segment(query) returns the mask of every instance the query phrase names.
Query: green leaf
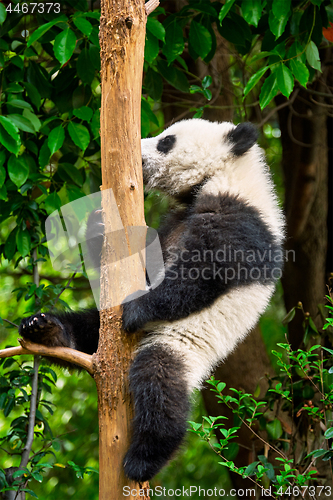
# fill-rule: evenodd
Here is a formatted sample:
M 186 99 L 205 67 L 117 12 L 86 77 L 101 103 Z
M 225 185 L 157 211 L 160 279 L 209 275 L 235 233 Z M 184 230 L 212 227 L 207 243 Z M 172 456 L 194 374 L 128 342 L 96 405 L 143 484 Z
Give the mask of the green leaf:
M 209 75 L 208 75 L 204 77 L 202 81 L 202 87 L 203 89 L 207 89 L 212 83 L 212 77 Z
M 4 253 L 6 258 L 10 260 L 14 257 L 16 250 L 16 233 L 19 227 L 15 227 L 11 232 L 7 238 L 5 245 Z
M 91 23 L 87 20 L 81 17 L 76 17 L 78 18 L 74 18 L 74 23 L 77 28 L 85 35 L 89 37 L 93 29 L 93 27 Z
M 50 157 L 51 156 L 50 151 L 48 145 L 48 141 L 46 138 L 45 140 L 42 146 L 41 146 L 38 159 L 39 159 L 39 164 L 42 169 L 47 165 Z
M 48 137 L 48 145 L 50 152 L 51 157 L 56 151 L 57 151 L 61 148 L 64 142 L 65 136 L 64 128 L 60 125 L 60 126 L 54 128 L 50 133 Z
M 253 75 L 252 75 L 247 84 L 244 90 L 244 98 L 260 80 L 263 75 L 264 75 L 268 68 L 268 66 L 266 66 L 262 68 Z
M 141 110 L 141 136 L 142 138 L 146 138 L 148 135 L 150 131 L 150 122 L 149 118 L 146 113 L 142 108 Z
M 292 321 L 295 316 L 296 311 L 296 307 L 293 307 L 287 314 L 282 321 L 282 325 L 285 326 L 290 322 Z
M 270 437 L 275 440 L 280 438 L 283 432 L 280 420 L 279 419 L 275 419 L 271 422 L 268 422 L 266 425 L 266 429 Z
M 192 9 L 209 15 L 215 17 L 213 18 L 218 18 L 217 12 L 211 4 L 207 2 L 205 3 L 197 2 L 199 3 L 193 2 L 191 1 L 189 6 L 185 6 L 182 10 L 182 12 Z
M 266 107 L 277 94 L 279 90 L 275 73 L 273 73 L 267 78 L 266 78 L 264 83 L 261 89 L 259 100 L 260 108 L 263 109 Z
M 148 93 L 149 96 L 156 101 L 157 101 L 161 98 L 163 90 L 163 81 L 161 75 L 155 71 L 151 68 L 148 68 L 147 72 L 145 76 L 144 84 Z
M 299 82 L 301 85 L 305 87 L 309 80 L 309 71 L 305 64 L 304 64 L 300 61 L 296 59 L 291 59 L 289 62 L 290 67 L 292 72 L 294 76 Z
M 249 53 L 250 51 L 252 36 L 252 34 L 249 26 L 243 18 L 234 12 L 230 12 L 228 19 L 228 22 L 224 22 L 221 26 L 217 26 L 219 31 L 222 36 L 235 45 L 235 47 L 240 54 L 244 55 Z
M 333 438 L 333 427 L 328 428 L 325 432 L 324 435 L 326 439 L 330 439 Z
M 79 147 L 81 150 L 85 151 L 90 141 L 90 136 L 89 132 L 87 128 L 81 124 L 78 124 L 74 122 L 70 122 L 68 126 L 68 130 L 69 134 L 75 145 Z
M 163 25 L 156 19 L 154 19 L 150 17 L 148 17 L 146 26 L 147 30 L 151 32 L 156 38 L 164 42 L 165 42 L 165 29 Z
M 277 82 L 279 89 L 284 96 L 289 97 L 293 89 L 294 85 L 294 80 L 293 76 L 291 72 L 287 66 L 283 64 L 280 64 L 276 72 L 277 80 Z
M 0 142 L 7 150 L 16 155 L 18 154 L 21 144 L 20 136 L 19 131 L 16 125 L 11 122 L 7 117 L 0 115 Z
M 158 69 L 162 75 L 166 80 L 169 83 L 177 89 L 185 93 L 189 92 L 189 86 L 188 81 L 186 77 L 183 72 L 171 65 L 169 66 L 166 61 L 160 60 L 157 65 Z
M 235 2 L 235 0 L 226 0 L 225 4 L 222 7 L 219 14 L 219 20 L 222 25 L 223 18 L 224 19 Z
M 2 393 L 0 397 L 0 409 L 3 409 L 5 401 L 6 401 L 7 397 L 7 393 Z M 2 318 L 0 324 L 3 325 L 3 321 Z
M 197 22 L 193 20 L 190 25 L 189 38 L 189 43 L 197 54 L 203 59 L 207 56 L 211 49 L 212 44 L 212 40 L 211 35 L 207 28 Z
M 7 15 L 7 13 L 6 8 L 4 4 L 0 4 L 0 24 L 3 24 L 6 19 Z
M 158 40 L 154 35 L 147 31 L 146 36 L 144 51 L 144 58 L 147 62 L 151 64 L 156 58 L 158 56 L 159 50 L 159 44 Z
M 287 13 L 289 13 L 291 4 L 291 0 L 273 0 L 272 9 L 273 13 L 276 18 L 280 18 L 281 17 L 286 16 Z
M 62 172 L 63 173 L 65 174 L 65 180 L 67 175 L 70 179 L 74 181 L 77 185 L 81 187 L 83 184 L 83 180 L 82 176 L 80 172 L 74 165 L 67 163 L 61 163 L 58 165 L 60 177 L 61 176 L 63 178 Z
M 291 12 L 290 10 L 285 12 L 279 17 L 275 17 L 273 10 L 269 10 L 269 25 L 271 32 L 275 35 L 275 39 L 279 38 L 283 33 L 285 30 Z M 274 0 L 274 2 L 280 2 L 280 0 Z
M 53 192 L 46 198 L 44 202 L 45 204 L 45 208 L 47 212 L 49 215 L 55 211 L 61 208 L 61 201 L 59 195 L 55 192 Z
M 23 112 L 23 116 L 31 122 L 36 132 L 38 132 L 39 131 L 41 127 L 41 123 L 38 117 L 28 109 L 25 109 Z
M 216 389 L 220 392 L 222 392 L 226 386 L 226 383 L 222 382 L 221 382 L 217 384 Z
M 20 491 L 22 491 L 29 494 L 31 496 L 37 499 L 38 499 L 38 497 L 36 493 L 28 488 L 25 488 Z
M 30 83 L 28 82 L 24 82 L 23 84 L 26 90 L 28 96 L 34 106 L 39 110 L 41 103 L 41 97 L 36 87 Z
M 7 84 L 4 88 L 5 91 L 9 93 L 19 93 L 23 92 L 24 89 L 23 88 L 19 83 L 15 82 L 10 82 L 12 83 Z
M 20 254 L 24 257 L 29 254 L 29 253 L 31 249 L 31 238 L 29 233 L 28 230 L 23 230 L 19 228 L 16 234 L 16 240 L 17 248 Z
M 94 113 L 90 124 L 90 128 L 93 135 L 93 139 L 96 139 L 100 134 L 100 111 L 98 108 Z
M 8 170 L 8 174 L 13 183 L 18 187 L 20 187 L 24 184 L 28 177 L 29 173 L 29 167 L 27 163 L 25 158 L 21 156 L 17 158 L 16 156 L 12 155 L 9 158 L 7 166 Z
M 0 166 L 3 166 L 6 160 L 6 155 L 4 151 L 2 151 L 4 150 L 0 151 Z
M 65 15 L 61 15 L 63 16 L 57 17 L 55 19 L 48 23 L 44 24 L 35 30 L 29 37 L 27 44 L 29 48 L 33 42 L 37 40 L 43 35 L 52 27 L 56 24 L 60 22 L 67 22 L 67 18 Z
M 247 23 L 253 25 L 257 27 L 260 19 L 263 7 L 261 0 L 245 0 L 244 2 L 243 0 L 241 7 L 243 15 L 244 18 Z
M 317 328 L 314 322 L 310 316 L 308 319 L 310 328 L 317 334 L 319 333 Z M 319 346 L 314 346 L 316 347 L 312 347 L 311 350 L 313 350 L 315 348 L 321 347 Z M 309 399 L 313 399 L 311 398 L 306 398 Z
M 175 19 L 173 22 L 168 25 L 166 29 L 165 40 L 165 44 L 163 48 L 163 53 L 166 57 L 169 62 L 172 62 L 178 55 L 182 54 L 184 48 L 184 44 L 183 31 L 182 29 Z
M 311 67 L 318 70 L 322 73 L 320 58 L 318 48 L 314 42 L 310 41 L 306 48 L 306 57 L 308 62 Z
M 257 466 L 260 462 L 261 461 L 256 461 L 248 465 L 243 474 L 243 478 L 245 476 L 249 476 L 253 474 L 254 473 Z
M 20 109 L 29 109 L 32 113 L 33 111 L 33 109 L 31 105 L 27 102 L 20 99 L 14 99 L 7 103 L 9 104 Z
M 35 134 L 35 130 L 32 124 L 28 119 L 23 116 L 19 114 L 8 114 L 7 116 L 11 121 L 17 128 L 26 132 L 32 133 Z
M 158 120 L 156 116 L 151 109 L 148 102 L 143 98 L 141 100 L 141 110 L 145 110 L 144 111 L 151 122 L 152 121 L 155 125 L 159 126 L 159 124 Z
M 28 472 L 29 471 L 25 468 L 21 468 L 23 469 L 16 470 L 15 473 L 14 471 L 12 477 L 15 479 L 19 477 Z
M 319 450 L 314 450 L 305 457 L 306 458 L 310 457 L 308 456 L 313 456 L 314 458 L 318 458 L 326 454 L 327 452 L 327 450 L 321 449 L 317 449 Z
M 2 166 L 0 166 L 0 187 L 2 187 L 5 181 L 6 177 L 6 171 L 4 167 Z
M 80 119 L 85 121 L 90 122 L 91 119 L 93 115 L 93 109 L 87 106 L 83 106 L 81 107 L 73 110 L 73 114 Z
M 99 48 L 100 47 L 99 42 L 99 28 L 97 27 L 93 27 L 93 30 L 90 36 L 89 35 L 89 40 L 97 47 Z
M 288 59 L 297 59 L 295 60 L 305 63 L 306 61 L 305 48 L 306 47 L 297 42 L 294 42 L 291 46 L 289 50 L 287 55 Z
M 38 65 L 34 60 L 30 60 L 27 70 L 27 81 L 37 89 L 39 94 L 43 98 L 50 98 L 53 87 L 50 81 L 50 76 L 48 72 L 40 65 Z
M 78 187 L 71 185 L 67 184 L 66 187 L 66 189 L 68 196 L 70 202 L 74 201 L 82 197 L 85 197 L 85 195 Z
M 71 58 L 74 51 L 76 44 L 76 37 L 74 32 L 69 28 L 58 34 L 55 39 L 54 44 L 54 52 L 55 56 L 62 66 Z
M 43 481 L 43 477 L 40 473 L 36 471 L 37 472 L 32 472 L 32 474 L 31 474 L 33 478 L 37 481 L 41 483 Z
M 86 48 L 84 48 L 81 52 L 77 60 L 76 69 L 77 67 L 77 72 L 79 76 L 83 83 L 89 84 L 93 81 L 95 74 L 95 70 L 94 66 L 91 61 L 90 55 L 90 51 Z

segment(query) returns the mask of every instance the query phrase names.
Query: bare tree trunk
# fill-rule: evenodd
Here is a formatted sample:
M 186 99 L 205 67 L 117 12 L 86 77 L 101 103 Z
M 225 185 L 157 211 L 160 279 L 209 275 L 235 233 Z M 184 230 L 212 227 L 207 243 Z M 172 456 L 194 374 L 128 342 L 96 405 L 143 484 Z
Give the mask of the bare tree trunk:
M 283 150 L 283 167 L 285 178 L 285 207 L 287 219 L 287 233 L 286 250 L 293 250 L 295 257 L 289 258 L 285 265 L 284 275 L 282 281 L 284 292 L 284 299 L 288 311 L 301 300 L 305 311 L 309 312 L 318 327 L 322 327 L 322 319 L 318 311 L 318 304 L 323 303 L 325 294 L 328 230 L 327 226 L 328 206 L 328 148 L 327 125 L 327 107 L 320 105 L 325 104 L 322 96 L 314 95 L 319 104 L 313 103 L 311 92 L 301 91 L 298 95 L 293 105 L 279 111 L 279 117 Z M 298 348 L 302 341 L 304 333 L 302 328 L 303 316 L 299 310 L 295 318 L 289 325 L 289 334 L 293 348 Z M 325 86 L 320 83 L 328 76 L 324 74 L 320 81 L 316 83 L 315 90 L 325 92 Z
M 145 32 L 145 13 L 143 0 L 104 0 L 102 4 L 100 33 L 101 49 L 101 69 L 102 92 L 101 119 L 102 189 L 112 189 L 121 220 L 115 210 L 110 210 L 110 197 L 105 197 L 102 191 L 103 207 L 108 209 L 105 215 L 106 233 L 131 225 L 144 227 L 143 196 L 140 145 L 140 114 L 142 75 Z M 100 446 L 100 500 L 119 500 L 124 494 L 123 487 L 128 486 L 139 491 L 140 485 L 128 480 L 124 475 L 122 461 L 129 444 L 130 424 L 133 412 L 127 382 L 127 372 L 132 359 L 137 340 L 136 336 L 129 336 L 121 331 L 121 307 L 104 308 L 102 304 L 117 303 L 117 290 L 124 287 L 121 278 L 112 282 L 105 266 L 101 276 L 101 322 L 99 347 L 95 356 L 94 365 L 99 404 Z M 144 287 L 144 274 L 139 272 L 134 268 L 128 269 L 133 287 L 127 294 Z M 102 254 L 105 262 L 110 255 L 110 247 L 106 244 Z M 115 253 L 119 252 L 119 261 L 122 249 L 115 248 Z M 137 496 L 126 496 L 132 499 Z

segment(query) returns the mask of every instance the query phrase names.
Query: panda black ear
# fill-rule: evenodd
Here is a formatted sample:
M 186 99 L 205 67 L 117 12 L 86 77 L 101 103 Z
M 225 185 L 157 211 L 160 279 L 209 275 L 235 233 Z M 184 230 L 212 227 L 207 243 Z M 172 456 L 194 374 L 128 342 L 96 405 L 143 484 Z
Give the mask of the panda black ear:
M 251 123 L 247 122 L 236 125 L 235 129 L 231 130 L 227 135 L 227 139 L 232 145 L 231 152 L 236 156 L 240 156 L 247 152 L 256 142 L 258 137 L 258 131 Z

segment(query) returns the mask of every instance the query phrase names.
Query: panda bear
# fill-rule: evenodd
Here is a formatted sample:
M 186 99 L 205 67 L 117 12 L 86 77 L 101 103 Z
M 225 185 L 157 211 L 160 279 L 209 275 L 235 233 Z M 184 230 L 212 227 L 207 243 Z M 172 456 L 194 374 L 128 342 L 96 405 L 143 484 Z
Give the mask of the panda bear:
M 131 445 L 124 459 L 124 469 L 129 478 L 140 482 L 151 479 L 166 463 L 180 446 L 186 431 L 192 390 L 200 387 L 214 369 L 252 329 L 267 306 L 280 276 L 283 263 L 282 245 L 284 237 L 284 218 L 278 203 L 271 178 L 261 150 L 256 143 L 258 131 L 249 123 L 240 124 L 209 122 L 199 118 L 176 122 L 158 136 L 141 140 L 144 183 L 148 189 L 157 189 L 176 199 L 176 208 L 171 211 L 159 231 L 165 270 L 164 281 L 155 288 L 148 286 L 148 293 L 124 304 L 122 316 L 123 328 L 128 334 L 143 329 L 145 333 L 129 372 L 129 381 L 135 408 Z M 20 334 L 27 339 L 50 346 L 66 346 L 91 354 L 97 350 L 99 331 L 99 314 L 97 310 L 59 314 L 37 314 L 23 320 L 20 326 Z M 100 210 L 89 217 L 87 235 L 94 232 L 101 222 Z

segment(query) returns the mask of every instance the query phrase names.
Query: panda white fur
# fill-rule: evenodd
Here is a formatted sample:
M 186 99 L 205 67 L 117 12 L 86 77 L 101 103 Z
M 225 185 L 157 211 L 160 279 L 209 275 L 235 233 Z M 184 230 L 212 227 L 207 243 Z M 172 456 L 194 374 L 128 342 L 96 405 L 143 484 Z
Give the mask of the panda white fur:
M 284 218 L 279 208 L 271 179 L 261 151 L 256 143 L 257 131 L 251 124 L 245 123 L 235 126 L 230 122 L 214 123 L 199 119 L 176 122 L 159 136 L 141 140 L 144 181 L 148 189 L 159 189 L 176 198 L 179 207 L 171 212 L 159 232 L 165 267 L 165 278 L 158 287 L 123 306 L 123 328 L 130 333 L 143 328 L 146 333 L 130 370 L 130 388 L 134 398 L 135 412 L 131 445 L 124 459 L 125 472 L 129 478 L 140 481 L 151 479 L 169 459 L 180 445 L 186 431 L 191 391 L 202 384 L 217 364 L 226 357 L 254 326 L 265 309 L 272 295 L 283 264 L 281 245 L 284 237 Z M 23 336 L 43 344 L 70 346 L 87 353 L 96 352 L 98 342 L 99 318 L 97 309 L 76 313 L 35 315 L 22 321 L 19 331 Z M 100 214 L 94 213 L 90 218 L 87 232 L 94 233 Z

